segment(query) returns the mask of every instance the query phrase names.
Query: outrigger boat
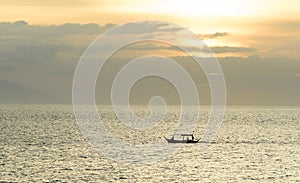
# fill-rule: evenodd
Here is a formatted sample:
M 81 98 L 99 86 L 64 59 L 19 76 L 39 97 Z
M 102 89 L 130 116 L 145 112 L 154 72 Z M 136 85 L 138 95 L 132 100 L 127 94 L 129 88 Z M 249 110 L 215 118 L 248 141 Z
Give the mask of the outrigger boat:
M 182 139 L 181 140 L 177 139 L 175 139 L 175 135 L 171 135 L 173 136 L 169 139 L 165 137 L 164 137 L 167 141 L 169 143 L 198 143 L 200 139 L 196 140 L 195 138 L 194 140 L 194 135 L 192 134 L 181 134 Z M 190 136 L 191 138 L 191 139 L 189 138 Z

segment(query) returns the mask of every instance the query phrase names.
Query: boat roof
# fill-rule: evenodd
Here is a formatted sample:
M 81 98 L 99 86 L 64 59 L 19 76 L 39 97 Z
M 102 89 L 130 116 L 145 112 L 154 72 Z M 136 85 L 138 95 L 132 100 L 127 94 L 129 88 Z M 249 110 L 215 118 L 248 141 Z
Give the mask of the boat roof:
M 175 133 L 171 135 L 174 136 L 178 136 L 176 135 L 185 136 L 193 136 L 193 134 L 183 134 Z
M 193 134 L 181 134 L 181 136 L 193 136 Z

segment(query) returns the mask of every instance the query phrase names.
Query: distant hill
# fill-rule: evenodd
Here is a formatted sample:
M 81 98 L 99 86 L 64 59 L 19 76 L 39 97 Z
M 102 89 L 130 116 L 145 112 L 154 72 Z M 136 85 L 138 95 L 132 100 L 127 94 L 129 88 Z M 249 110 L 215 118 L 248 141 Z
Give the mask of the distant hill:
M 39 91 L 34 90 L 24 86 L 8 81 L 0 80 L 0 104 L 54 104 L 67 103 L 62 99 L 60 99 L 54 96 L 49 95 Z

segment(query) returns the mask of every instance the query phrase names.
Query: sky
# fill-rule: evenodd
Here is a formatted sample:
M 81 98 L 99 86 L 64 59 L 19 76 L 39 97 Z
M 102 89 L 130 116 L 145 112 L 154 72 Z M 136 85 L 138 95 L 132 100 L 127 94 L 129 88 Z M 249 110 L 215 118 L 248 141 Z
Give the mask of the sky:
M 72 82 L 75 68 L 83 52 L 94 39 L 107 30 L 127 22 L 146 20 L 160 20 L 173 22 L 189 29 L 199 36 L 213 52 L 218 59 L 223 69 L 227 87 L 228 105 L 300 105 L 300 33 L 300 0 L 214 0 L 208 1 L 190 0 L 186 1 L 172 0 L 159 1 L 155 0 L 133 0 L 129 1 L 113 0 L 109 1 L 99 0 L 46 0 L 42 1 L 34 0 L 1 0 L 0 5 L 0 80 L 7 93 L 1 97 L 10 98 L 18 98 L 17 102 L 22 102 L 21 97 L 10 96 L 10 90 L 17 90 L 16 85 L 50 95 L 70 103 L 72 94 Z M 114 58 L 118 63 L 134 54 L 139 55 L 148 54 L 154 50 L 160 54 L 173 58 L 187 67 L 192 68 L 188 57 L 172 47 L 155 43 L 147 44 L 129 47 L 122 53 L 116 54 Z M 172 104 L 177 96 L 171 86 L 167 85 L 167 89 L 163 91 L 154 91 L 144 88 L 167 84 L 162 81 L 152 80 L 137 85 L 133 93 L 140 99 L 135 101 L 145 103 L 151 92 L 164 95 Z M 112 70 L 121 66 L 108 68 L 106 78 L 112 78 Z M 107 92 L 98 98 L 105 103 L 109 97 Z M 208 93 L 207 86 L 202 90 L 204 100 Z M 201 78 L 195 71 L 191 70 L 193 76 Z M 103 85 L 108 82 L 103 80 L 101 86 L 109 87 L 111 85 Z M 195 51 L 194 55 L 200 54 Z

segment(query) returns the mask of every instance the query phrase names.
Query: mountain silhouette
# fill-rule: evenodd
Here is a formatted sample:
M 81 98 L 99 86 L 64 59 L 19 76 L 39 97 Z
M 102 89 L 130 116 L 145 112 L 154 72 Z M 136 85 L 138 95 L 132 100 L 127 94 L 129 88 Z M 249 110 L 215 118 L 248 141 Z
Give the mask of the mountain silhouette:
M 52 96 L 36 90 L 8 81 L 2 80 L 0 80 L 0 104 L 59 104 L 64 103 L 66 102 L 62 99 L 57 98 L 59 97 Z

